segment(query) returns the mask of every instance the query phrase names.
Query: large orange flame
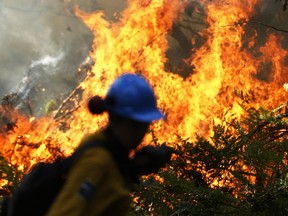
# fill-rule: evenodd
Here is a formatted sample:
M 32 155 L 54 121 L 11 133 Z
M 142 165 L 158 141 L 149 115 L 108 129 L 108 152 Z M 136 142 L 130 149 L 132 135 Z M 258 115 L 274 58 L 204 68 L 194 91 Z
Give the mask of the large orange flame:
M 94 44 L 90 54 L 95 63 L 90 74 L 80 85 L 84 92 L 78 109 L 74 112 L 72 117 L 66 121 L 68 130 L 61 130 L 52 117 L 45 117 L 38 119 L 29 119 L 16 112 L 9 113 L 17 118 L 17 125 L 12 132 L 1 134 L 1 153 L 10 161 L 26 172 L 34 164 L 39 161 L 54 158 L 57 154 L 56 148 L 68 155 L 77 146 L 84 135 L 104 126 L 107 121 L 107 115 L 93 117 L 86 109 L 87 100 L 94 94 L 104 96 L 109 86 L 117 76 L 126 71 L 140 73 L 147 78 L 155 90 L 160 108 L 166 113 L 166 120 L 154 124 L 153 129 L 156 137 L 162 142 L 173 142 L 178 135 L 193 141 L 196 133 L 206 137 L 212 134 L 212 121 L 217 121 L 219 114 L 224 113 L 228 116 L 233 113 L 240 116 L 242 112 L 233 93 L 233 89 L 248 91 L 253 90 L 260 106 L 270 108 L 286 100 L 288 95 L 283 88 L 283 84 L 288 82 L 288 68 L 285 64 L 286 50 L 281 47 L 281 37 L 271 34 L 264 45 L 260 47 L 255 46 L 257 37 L 256 33 L 250 38 L 245 38 L 245 22 L 249 20 L 253 13 L 257 0 L 253 0 L 245 2 L 234 0 L 206 2 L 207 19 L 208 27 L 201 33 L 206 41 L 198 50 L 194 50 L 189 62 L 195 68 L 187 78 L 177 75 L 177 71 L 165 71 L 164 65 L 167 60 L 165 54 L 168 48 L 167 35 L 178 17 L 187 1 L 173 0 L 130 0 L 127 7 L 118 22 L 114 23 L 105 20 L 104 15 L 101 11 L 89 14 L 83 12 L 76 8 L 76 13 L 91 30 L 94 34 Z M 258 76 L 263 67 L 263 62 L 271 65 L 268 78 L 262 81 Z M 24 146 L 20 144 L 27 141 L 31 146 Z M 146 142 L 151 141 L 151 137 L 146 137 Z

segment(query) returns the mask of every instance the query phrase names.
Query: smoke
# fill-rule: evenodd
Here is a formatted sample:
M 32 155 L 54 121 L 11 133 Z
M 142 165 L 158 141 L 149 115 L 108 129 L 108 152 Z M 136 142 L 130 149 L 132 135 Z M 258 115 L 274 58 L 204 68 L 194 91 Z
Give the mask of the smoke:
M 104 10 L 108 19 L 113 19 L 113 15 L 126 7 L 126 1 L 119 1 L 115 4 L 112 0 L 51 0 L 47 1 L 43 0 L 25 0 L 25 4 L 22 0 L 2 0 L 0 3 L 0 18 L 1 22 L 0 29 L 0 73 L 1 77 L 0 82 L 0 96 L 1 98 L 23 83 L 21 79 L 26 79 L 31 68 L 35 71 L 34 67 L 46 60 L 46 64 L 41 64 L 45 67 L 50 64 L 49 71 L 40 69 L 34 73 L 50 73 L 58 76 L 58 82 L 51 83 L 51 88 L 55 88 L 57 83 L 57 89 L 66 90 L 78 81 L 75 75 L 78 67 L 87 57 L 91 48 L 93 40 L 93 35 L 81 20 L 74 15 L 74 7 L 77 3 L 82 10 L 87 11 Z M 54 63 L 50 60 L 57 59 Z

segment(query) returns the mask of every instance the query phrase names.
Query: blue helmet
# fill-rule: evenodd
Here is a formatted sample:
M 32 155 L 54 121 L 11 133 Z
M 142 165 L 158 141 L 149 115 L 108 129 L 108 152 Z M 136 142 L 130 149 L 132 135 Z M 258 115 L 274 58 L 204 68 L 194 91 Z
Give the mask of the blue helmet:
M 129 73 L 125 73 L 117 78 L 114 82 L 110 87 L 107 94 L 105 99 L 106 109 L 111 113 L 134 120 L 141 122 L 149 123 L 155 120 L 161 119 L 164 115 L 158 110 L 156 103 L 156 99 L 153 90 L 147 81 L 142 77 L 138 75 Z

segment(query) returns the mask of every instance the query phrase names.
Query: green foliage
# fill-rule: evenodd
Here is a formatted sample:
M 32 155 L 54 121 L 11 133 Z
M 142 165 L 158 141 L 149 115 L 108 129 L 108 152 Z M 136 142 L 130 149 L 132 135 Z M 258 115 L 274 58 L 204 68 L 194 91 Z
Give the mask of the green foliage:
M 142 179 L 141 184 L 137 185 L 132 197 L 137 198 L 130 215 L 198 215 L 253 215 L 257 216 L 288 215 L 288 179 L 287 166 L 288 160 L 287 156 L 288 148 L 288 123 L 285 119 L 286 115 L 282 115 L 262 109 L 257 109 L 250 107 L 251 97 L 238 92 L 238 96 L 242 99 L 241 105 L 248 115 L 240 120 L 236 118 L 228 122 L 223 122 L 223 125 L 214 125 L 214 136 L 209 139 L 198 137 L 196 142 L 192 143 L 180 137 L 172 144 L 176 149 L 176 158 L 170 163 L 168 168 L 159 172 L 157 176 L 151 176 Z
M 8 182 L 6 184 L 0 188 L 0 197 L 10 194 L 19 183 L 21 178 L 23 174 L 10 164 L 7 161 L 4 157 L 0 155 L 0 168 L 1 182 L 4 180 Z
M 45 106 L 45 114 L 48 114 L 57 108 L 57 104 L 56 104 L 55 100 L 52 99 L 48 101 Z

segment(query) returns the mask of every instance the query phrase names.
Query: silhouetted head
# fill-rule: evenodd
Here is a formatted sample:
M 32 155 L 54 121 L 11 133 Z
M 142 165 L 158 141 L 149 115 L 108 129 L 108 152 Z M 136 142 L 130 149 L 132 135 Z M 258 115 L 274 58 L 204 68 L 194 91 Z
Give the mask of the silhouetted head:
M 128 145 L 129 148 L 135 148 L 141 141 L 148 130 L 150 125 L 153 121 L 161 119 L 164 115 L 157 107 L 156 98 L 153 90 L 149 83 L 144 78 L 139 75 L 129 73 L 125 73 L 117 78 L 110 87 L 106 96 L 103 100 L 100 96 L 95 96 L 90 99 L 88 103 L 88 107 L 91 113 L 96 114 L 100 114 L 106 111 L 109 113 L 109 125 L 108 125 L 121 140 Z

